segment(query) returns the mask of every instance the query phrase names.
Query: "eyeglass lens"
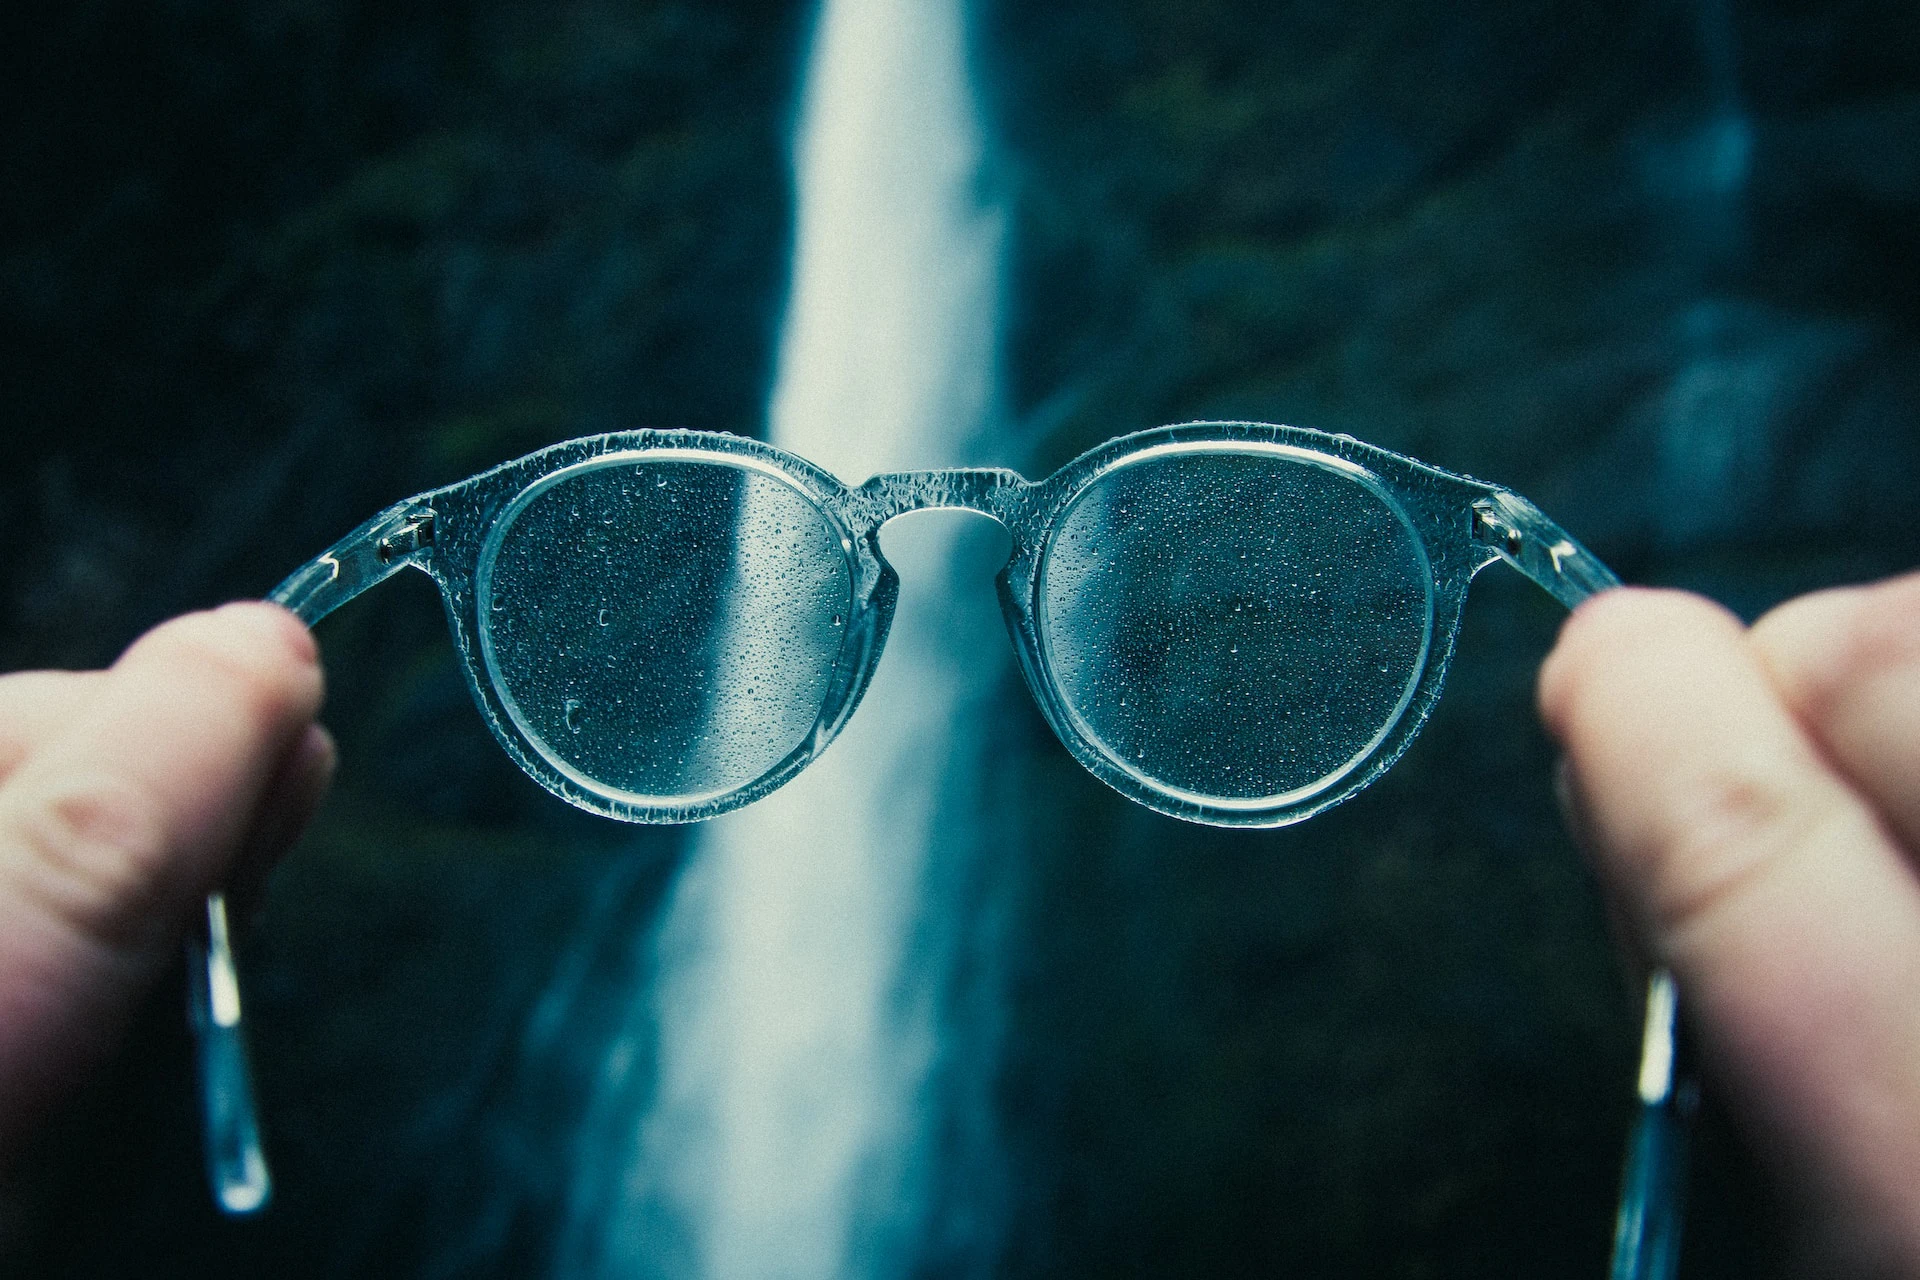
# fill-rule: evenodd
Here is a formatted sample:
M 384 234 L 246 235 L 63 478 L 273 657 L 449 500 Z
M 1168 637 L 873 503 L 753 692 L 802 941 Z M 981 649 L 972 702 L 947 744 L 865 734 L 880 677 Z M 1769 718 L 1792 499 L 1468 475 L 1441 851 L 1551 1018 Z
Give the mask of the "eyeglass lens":
M 728 463 L 682 458 L 637 460 L 613 458 L 568 469 L 531 488 L 504 511 L 482 552 L 477 581 L 482 655 L 508 713 L 537 749 L 592 791 L 645 802 L 688 801 L 732 791 L 766 775 L 810 738 L 829 695 L 852 604 L 852 567 L 841 535 L 809 497 L 775 474 Z
M 1052 681 L 1084 736 L 1109 758 L 1153 786 L 1220 804 L 1267 804 L 1311 796 L 1365 758 L 1406 707 L 1424 663 L 1431 623 L 1431 576 L 1421 541 L 1392 501 L 1357 475 L 1290 454 L 1252 451 L 1151 453 L 1105 472 L 1077 496 L 1058 525 L 1041 569 L 1039 634 Z

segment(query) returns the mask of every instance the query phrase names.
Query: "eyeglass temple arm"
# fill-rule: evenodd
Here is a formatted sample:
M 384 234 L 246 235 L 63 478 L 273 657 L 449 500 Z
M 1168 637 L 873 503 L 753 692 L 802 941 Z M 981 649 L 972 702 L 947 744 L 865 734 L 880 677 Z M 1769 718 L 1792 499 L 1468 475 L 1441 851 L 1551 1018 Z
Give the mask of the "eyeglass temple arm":
M 266 597 L 267 601 L 285 606 L 310 625 L 408 565 L 424 561 L 430 553 L 434 537 L 435 512 L 423 496 L 394 505 L 370 519 L 279 584 Z
M 1638 1082 L 1638 1112 L 1629 1143 L 1616 1222 L 1610 1280 L 1668 1280 L 1676 1272 L 1683 1217 L 1687 1133 L 1697 1102 L 1697 1086 L 1676 1069 L 1678 998 L 1672 973 L 1662 968 L 1649 977 Z M 1507 491 L 1496 491 L 1474 503 L 1474 537 L 1571 609 L 1594 594 L 1621 585 L 1617 576 L 1529 501 Z
M 259 1212 L 271 1198 L 272 1180 L 262 1145 L 225 894 L 217 891 L 207 896 L 204 929 L 187 943 L 190 1024 L 196 1044 L 197 1073 L 207 1173 L 219 1208 L 232 1215 Z M 435 514 L 425 500 L 416 498 L 382 511 L 277 586 L 266 599 L 285 606 L 310 625 L 370 587 L 430 554 Z
M 1677 989 L 1671 972 L 1662 968 L 1651 975 L 1647 989 L 1636 1120 L 1630 1136 L 1616 1220 L 1609 1280 L 1669 1280 L 1677 1272 L 1682 1231 L 1689 1129 L 1698 1103 L 1698 1084 L 1680 1067 L 1677 1028 L 1679 1009 Z

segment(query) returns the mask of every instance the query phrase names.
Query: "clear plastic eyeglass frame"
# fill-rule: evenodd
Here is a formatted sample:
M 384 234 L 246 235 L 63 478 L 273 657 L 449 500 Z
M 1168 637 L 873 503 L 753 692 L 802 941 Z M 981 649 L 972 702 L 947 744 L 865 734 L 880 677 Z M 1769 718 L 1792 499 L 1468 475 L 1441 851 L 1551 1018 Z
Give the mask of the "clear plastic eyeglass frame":
M 311 624 L 403 568 L 421 568 L 437 582 L 471 692 L 494 736 L 525 772 L 565 801 L 614 819 L 662 823 L 693 822 L 741 807 L 782 785 L 826 749 L 868 688 L 890 625 L 899 582 L 878 547 L 881 526 L 915 509 L 964 508 L 996 519 L 1012 538 L 997 588 L 1028 687 L 1068 751 L 1088 770 L 1127 797 L 1170 816 L 1216 825 L 1270 827 L 1301 821 L 1361 790 L 1397 761 L 1437 701 L 1471 578 L 1503 559 L 1570 608 L 1618 578 L 1523 497 L 1343 436 L 1272 424 L 1207 422 L 1160 428 L 1104 443 L 1038 483 L 997 468 L 884 474 L 852 487 L 808 462 L 751 438 L 684 431 L 638 431 L 571 440 L 387 508 L 288 578 L 269 596 Z M 1636 1128 L 1629 1147 L 1611 1273 L 1616 1280 L 1670 1276 L 1677 1256 L 1686 1117 L 1693 1092 L 1673 1071 L 1677 1004 L 1671 977 L 1657 973 L 1649 987 Z M 219 1204 L 233 1214 L 262 1208 L 271 1188 L 254 1106 L 224 901 L 212 896 L 192 982 L 209 1170 Z

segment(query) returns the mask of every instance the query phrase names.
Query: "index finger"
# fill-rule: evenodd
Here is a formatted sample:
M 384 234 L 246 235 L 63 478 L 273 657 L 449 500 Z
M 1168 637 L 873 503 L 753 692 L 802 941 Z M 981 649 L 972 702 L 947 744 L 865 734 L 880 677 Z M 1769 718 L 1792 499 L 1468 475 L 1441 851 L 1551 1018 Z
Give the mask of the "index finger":
M 1881 583 L 1819 592 L 1790 602 L 1765 615 L 1752 630 L 1753 641 L 1774 682 L 1794 714 L 1839 771 L 1875 805 L 1912 854 L 1920 851 L 1920 573 Z

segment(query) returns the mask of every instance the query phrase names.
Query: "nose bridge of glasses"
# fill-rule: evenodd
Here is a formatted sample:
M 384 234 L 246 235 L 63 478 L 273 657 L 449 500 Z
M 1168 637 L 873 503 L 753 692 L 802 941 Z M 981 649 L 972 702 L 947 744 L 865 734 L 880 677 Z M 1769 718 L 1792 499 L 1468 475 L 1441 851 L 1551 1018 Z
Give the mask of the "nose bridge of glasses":
M 976 512 L 1009 527 L 1016 523 L 1018 511 L 1032 485 L 1014 471 L 997 468 L 963 468 L 881 474 L 869 479 L 854 492 L 855 504 L 862 521 L 874 529 L 906 513 L 931 509 L 955 509 Z

